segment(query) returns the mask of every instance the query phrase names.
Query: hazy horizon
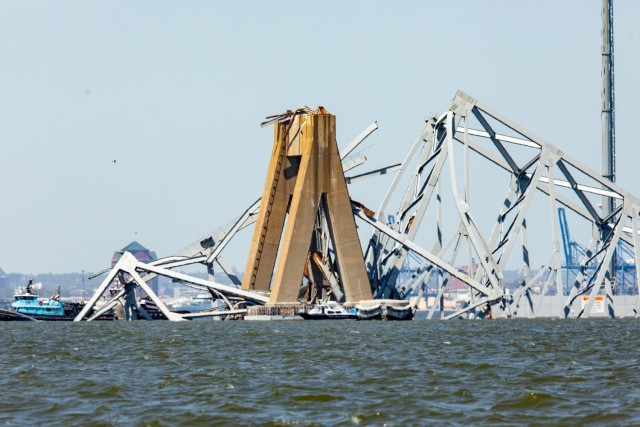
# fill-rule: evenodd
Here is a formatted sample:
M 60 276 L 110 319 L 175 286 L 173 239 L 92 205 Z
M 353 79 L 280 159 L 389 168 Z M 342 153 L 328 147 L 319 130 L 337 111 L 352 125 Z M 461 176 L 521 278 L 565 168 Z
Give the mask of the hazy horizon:
M 109 266 L 111 254 L 134 240 L 165 257 L 236 218 L 261 195 L 272 142 L 272 129 L 258 126 L 265 116 L 303 105 L 322 105 L 337 117 L 338 143 L 343 146 L 375 120 L 381 128 L 365 143 L 368 170 L 402 160 L 421 131 L 426 117 L 445 111 L 460 88 L 599 172 L 601 168 L 601 0 L 580 0 L 528 2 L 490 1 L 434 2 L 331 1 L 320 4 L 293 2 L 140 2 L 71 1 L 63 2 L 4 2 L 0 8 L 0 42 L 4 53 L 0 105 L 0 135 L 3 151 L 0 161 L 0 189 L 4 206 L 0 222 L 0 266 L 6 273 L 21 272 L 27 274 L 99 271 Z M 617 160 L 617 184 L 638 195 L 636 164 L 639 152 L 633 137 L 640 65 L 638 25 L 640 2 L 614 2 Z M 391 181 L 387 178 L 350 186 L 353 198 L 375 208 Z M 231 264 L 243 271 L 251 231 L 223 254 Z

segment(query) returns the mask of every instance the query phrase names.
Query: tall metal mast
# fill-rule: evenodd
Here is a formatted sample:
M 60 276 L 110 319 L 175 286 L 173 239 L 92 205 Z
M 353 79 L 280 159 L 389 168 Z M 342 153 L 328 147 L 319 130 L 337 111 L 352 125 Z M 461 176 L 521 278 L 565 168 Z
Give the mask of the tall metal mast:
M 603 176 L 613 182 L 615 182 L 615 123 L 614 82 L 614 44 L 613 21 L 613 0 L 603 0 L 603 4 L 602 17 L 603 21 L 602 38 L 602 76 L 603 80 L 602 103 L 602 124 Z M 606 215 L 613 211 L 613 199 L 609 197 L 605 197 L 603 205 Z
M 615 107 L 614 98 L 615 94 L 614 89 L 614 43 L 613 20 L 613 0 L 603 0 L 602 17 L 602 80 L 602 110 L 601 114 L 602 120 L 602 174 L 605 179 L 615 182 Z M 613 197 L 604 196 L 602 203 L 602 212 L 604 218 L 608 217 L 615 209 Z M 610 280 L 614 279 L 614 256 L 609 266 L 609 270 Z M 609 230 L 603 230 L 603 232 L 609 233 Z

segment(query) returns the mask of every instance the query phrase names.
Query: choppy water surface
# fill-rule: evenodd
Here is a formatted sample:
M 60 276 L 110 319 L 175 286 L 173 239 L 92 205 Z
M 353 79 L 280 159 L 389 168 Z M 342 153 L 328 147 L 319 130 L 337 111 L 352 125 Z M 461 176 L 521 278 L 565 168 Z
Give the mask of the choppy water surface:
M 0 324 L 0 425 L 357 425 L 619 425 L 640 424 L 640 380 L 637 320 L 534 320 L 373 322 L 337 321 L 225 322 L 152 322 L 36 323 L 8 322 Z

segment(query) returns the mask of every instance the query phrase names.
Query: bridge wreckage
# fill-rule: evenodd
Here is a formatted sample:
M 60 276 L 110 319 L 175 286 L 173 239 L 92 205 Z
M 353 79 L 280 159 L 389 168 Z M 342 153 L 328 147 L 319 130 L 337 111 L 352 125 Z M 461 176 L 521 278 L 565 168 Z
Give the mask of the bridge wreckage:
M 363 307 L 377 303 L 423 312 L 427 318 L 475 317 L 491 308 L 494 316 L 516 317 L 555 316 L 559 317 L 630 316 L 638 312 L 638 219 L 640 200 L 614 183 L 460 90 L 445 114 L 430 119 L 402 163 L 352 176 L 344 174 L 365 163 L 365 156 L 351 154 L 378 126 L 374 123 L 340 151 L 335 138 L 335 117 L 321 107 L 315 110 L 303 108 L 267 118 L 263 126 L 274 125 L 274 145 L 262 196 L 233 222 L 171 256 L 144 264 L 127 252 L 108 273 L 95 293 L 75 321 L 96 319 L 119 304 L 128 319 L 139 316 L 151 318 L 135 299 L 135 288 L 141 288 L 168 320 L 178 321 L 210 316 L 231 318 L 292 313 L 328 301 Z M 146 283 L 158 275 L 207 291 L 220 303 L 217 310 L 183 314 L 172 312 Z M 559 208 L 587 230 L 582 257 L 569 275 L 563 274 L 562 240 Z M 350 198 L 347 186 L 364 179 L 385 174 L 396 174 L 376 213 Z M 222 253 L 239 231 L 251 226 L 255 228 L 243 279 L 235 277 Z M 188 265 L 201 265 L 211 273 L 208 281 L 175 270 Z M 445 299 L 454 284 L 464 300 L 454 307 L 446 307 Z M 224 285 L 213 280 L 214 263 L 228 275 L 233 285 Z M 506 270 L 515 267 L 522 271 L 515 285 L 504 277 Z M 362 246 L 364 227 L 356 228 L 356 220 L 371 229 L 371 236 Z M 613 210 L 599 212 L 598 203 L 610 199 Z M 617 286 L 626 279 L 627 287 L 623 294 Z

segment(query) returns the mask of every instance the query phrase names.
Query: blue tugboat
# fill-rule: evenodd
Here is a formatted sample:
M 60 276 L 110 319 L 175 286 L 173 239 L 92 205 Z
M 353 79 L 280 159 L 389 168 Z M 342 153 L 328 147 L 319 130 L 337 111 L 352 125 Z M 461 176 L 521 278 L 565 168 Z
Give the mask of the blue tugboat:
M 11 305 L 12 309 L 17 312 L 37 319 L 43 316 L 47 318 L 56 317 L 62 317 L 64 314 L 64 303 L 58 299 L 61 297 L 57 294 L 50 298 L 42 298 L 32 290 L 32 281 L 30 280 L 27 286 L 24 290 L 18 290 L 14 296 L 14 300 Z
M 39 296 L 33 289 L 33 282 L 29 280 L 27 287 L 17 291 L 14 296 L 14 300 L 11 305 L 11 311 L 2 310 L 0 314 L 0 320 L 32 320 L 55 321 L 68 321 L 73 320 L 83 307 L 85 302 L 66 302 L 61 301 L 59 292 L 50 298 L 44 298 Z

